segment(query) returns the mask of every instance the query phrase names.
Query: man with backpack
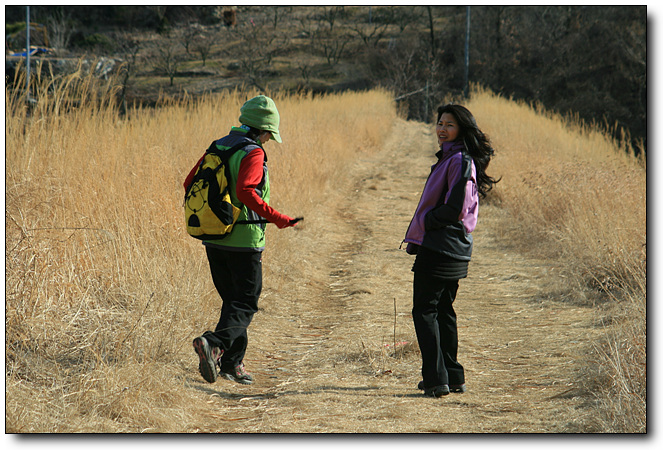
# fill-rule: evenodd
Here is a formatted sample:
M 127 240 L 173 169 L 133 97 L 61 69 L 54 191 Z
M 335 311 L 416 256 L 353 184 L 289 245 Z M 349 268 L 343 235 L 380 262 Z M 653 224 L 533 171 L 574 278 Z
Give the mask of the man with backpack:
M 193 340 L 193 346 L 199 358 L 199 371 L 207 382 L 214 383 L 218 376 L 243 384 L 252 384 L 253 376 L 245 371 L 243 360 L 247 346 L 247 329 L 258 308 L 258 301 L 262 287 L 262 252 L 265 246 L 265 228 L 267 223 L 273 223 L 280 229 L 296 225 L 298 220 L 284 215 L 269 206 L 270 190 L 267 160 L 263 145 L 271 139 L 281 144 L 279 129 L 280 115 L 273 100 L 262 94 L 247 101 L 240 109 L 239 127 L 233 127 L 228 135 L 216 141 L 208 150 L 223 155 L 223 150 L 234 149 L 227 159 L 227 172 L 230 195 L 233 204 L 240 209 L 239 216 L 230 233 L 221 239 L 203 240 L 214 284 L 222 300 L 221 315 L 214 331 L 207 331 Z M 188 191 L 202 158 L 185 180 L 184 186 Z

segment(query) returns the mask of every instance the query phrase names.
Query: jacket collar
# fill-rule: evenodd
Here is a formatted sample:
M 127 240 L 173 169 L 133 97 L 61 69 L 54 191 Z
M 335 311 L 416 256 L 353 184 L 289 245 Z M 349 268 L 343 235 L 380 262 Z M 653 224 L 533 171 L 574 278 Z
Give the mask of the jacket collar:
M 463 142 L 455 141 L 451 142 L 444 142 L 439 150 L 436 154 L 437 159 L 438 157 L 438 162 L 442 160 L 446 159 L 450 156 L 465 149 Z

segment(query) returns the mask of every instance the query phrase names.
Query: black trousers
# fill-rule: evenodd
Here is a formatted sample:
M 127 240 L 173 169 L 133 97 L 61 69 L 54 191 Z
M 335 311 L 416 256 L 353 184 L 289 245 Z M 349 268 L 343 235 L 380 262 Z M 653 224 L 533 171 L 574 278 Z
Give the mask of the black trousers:
M 221 250 L 210 246 L 206 246 L 207 255 L 214 284 L 222 300 L 222 305 L 220 317 L 214 332 L 206 331 L 203 335 L 212 347 L 218 347 L 224 351 L 221 361 L 221 371 L 230 371 L 243 361 L 248 343 L 247 329 L 258 309 L 258 301 L 262 288 L 262 252 L 238 252 Z
M 412 314 L 418 342 L 422 356 L 422 374 L 425 389 L 445 384 L 459 385 L 465 382 L 463 366 L 457 361 L 458 345 L 457 321 L 453 305 L 458 289 L 458 280 L 447 280 L 436 277 L 424 272 L 415 272 L 414 279 L 413 307 Z

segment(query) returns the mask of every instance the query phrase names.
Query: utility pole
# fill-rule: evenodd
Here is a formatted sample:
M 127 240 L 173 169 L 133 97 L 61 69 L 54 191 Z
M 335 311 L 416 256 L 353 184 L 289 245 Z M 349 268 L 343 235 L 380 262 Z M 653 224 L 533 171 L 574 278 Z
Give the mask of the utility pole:
M 30 37 L 30 6 L 26 6 L 26 91 L 27 95 L 26 100 L 29 106 L 30 98 Z
M 469 47 L 470 39 L 470 6 L 466 6 L 466 28 L 465 51 L 465 81 L 464 96 L 467 98 L 469 94 L 469 55 L 470 45 Z
M 429 65 L 428 78 L 426 82 L 426 86 L 425 109 L 425 114 L 424 119 L 427 123 L 429 120 L 429 110 L 430 94 L 429 90 L 432 84 L 433 70 L 436 64 L 436 48 L 434 26 L 433 14 L 431 6 L 427 6 L 427 9 L 429 21 L 430 33 L 431 49 Z

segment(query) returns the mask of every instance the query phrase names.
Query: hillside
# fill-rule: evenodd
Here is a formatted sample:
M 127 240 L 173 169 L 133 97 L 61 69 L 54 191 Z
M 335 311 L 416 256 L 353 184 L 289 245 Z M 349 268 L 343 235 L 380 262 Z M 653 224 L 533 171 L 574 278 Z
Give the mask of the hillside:
M 125 100 L 153 106 L 160 99 L 245 87 L 270 92 L 312 91 L 317 93 L 368 89 L 380 86 L 391 90 L 410 119 L 429 121 L 431 109 L 445 98 L 462 98 L 470 82 L 506 96 L 544 105 L 547 110 L 568 114 L 605 127 L 617 137 L 626 129 L 634 147 L 646 147 L 647 127 L 647 6 L 474 6 L 469 9 L 470 35 L 467 28 L 468 9 L 461 6 L 240 6 L 232 10 L 232 22 L 225 19 L 229 6 L 31 6 L 32 20 L 45 25 L 52 50 L 45 59 L 55 71 L 76 69 L 67 61 L 83 57 L 93 63 L 103 57 L 104 70 L 121 71 L 120 95 Z M 7 6 L 6 11 L 7 50 L 21 50 L 20 21 L 25 21 L 25 7 Z M 35 45 L 44 46 L 42 28 L 33 29 Z M 10 80 L 16 58 L 5 56 Z

